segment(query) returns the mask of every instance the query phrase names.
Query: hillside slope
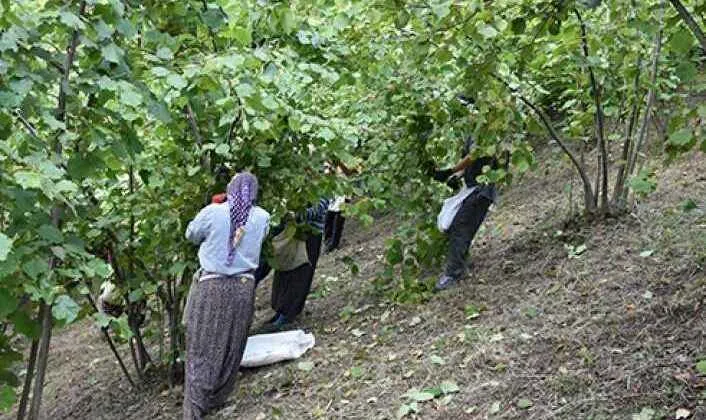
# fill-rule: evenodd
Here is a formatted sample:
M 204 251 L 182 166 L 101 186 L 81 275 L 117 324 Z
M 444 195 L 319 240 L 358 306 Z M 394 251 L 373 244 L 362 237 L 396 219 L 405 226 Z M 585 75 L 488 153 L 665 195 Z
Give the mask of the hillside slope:
M 420 306 L 396 306 L 373 293 L 370 282 L 380 268 L 385 239 L 395 230 L 395 220 L 386 217 L 367 230 L 351 222 L 344 233 L 344 249 L 321 258 L 312 295 L 298 324 L 316 334 L 317 346 L 301 360 L 314 365 L 287 363 L 244 372 L 229 405 L 213 418 L 224 419 L 395 418 L 400 407 L 411 402 L 410 397 L 425 400 L 430 396 L 406 394 L 410 390 L 442 386 L 447 395 L 417 403 L 409 416 L 426 419 L 521 418 L 537 419 L 626 418 L 641 412 L 674 417 L 677 409 L 686 409 L 693 418 L 706 418 L 706 376 L 698 376 L 694 363 L 706 357 L 706 274 L 706 196 L 705 155 L 697 154 L 665 170 L 658 190 L 637 206 L 632 215 L 593 226 L 565 222 L 568 205 L 563 187 L 571 172 L 562 167 L 541 168 L 505 191 L 473 248 L 474 274 L 459 287 L 437 295 Z M 53 340 L 44 409 L 46 419 L 179 418 L 181 393 L 154 386 L 141 393 L 132 392 L 94 328 L 83 322 L 59 332 Z M 269 316 L 269 280 L 258 292 L 255 327 Z M 361 271 L 353 278 L 342 258 L 354 257 Z M 566 246 L 586 249 L 572 258 Z M 472 306 L 481 309 L 480 316 L 470 317 Z M 697 205 L 693 210 L 683 204 L 689 198 Z

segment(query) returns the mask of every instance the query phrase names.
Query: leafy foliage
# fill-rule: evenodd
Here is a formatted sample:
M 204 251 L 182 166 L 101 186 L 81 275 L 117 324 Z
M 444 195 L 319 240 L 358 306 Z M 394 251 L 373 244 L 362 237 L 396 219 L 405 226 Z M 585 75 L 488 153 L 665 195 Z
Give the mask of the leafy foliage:
M 347 194 L 359 198 L 345 212 L 370 224 L 374 211 L 394 209 L 407 220 L 385 254 L 387 268 L 376 284 L 397 300 L 416 302 L 427 298 L 432 283 L 418 281 L 443 255 L 443 237 L 429 220 L 449 188 L 429 181 L 428 171 L 459 159 L 462 140 L 471 133 L 479 142 L 475 154 L 501 157 L 501 168 L 485 172 L 481 180 L 506 184 L 535 165 L 534 144 L 544 133 L 530 102 L 560 118 L 555 127 L 571 147 L 582 150 L 594 147 L 596 107 L 587 68 L 596 72 L 605 117 L 620 123 L 631 120 L 630 109 L 641 104 L 648 89 L 656 88 L 659 105 L 672 110 L 664 116 L 666 150 L 671 156 L 706 144 L 701 127 L 690 123 L 705 116 L 703 108 L 688 107 L 682 86 L 699 80 L 693 39 L 685 28 L 668 16 L 664 49 L 655 86 L 648 84 L 646 54 L 658 30 L 659 2 L 606 2 L 589 10 L 576 1 L 434 1 L 410 7 L 406 2 L 363 2 L 161 1 L 90 0 L 80 2 L 1 0 L 0 13 L 0 201 L 7 204 L 0 211 L 0 323 L 12 326 L 0 338 L 0 351 L 14 356 L 0 359 L 0 374 L 15 364 L 14 336 L 37 337 L 39 303 L 53 304 L 52 317 L 69 324 L 90 312 L 82 307 L 107 278 L 116 283 L 128 306 L 128 314 L 118 319 L 98 315 L 97 322 L 128 338 L 140 332 L 136 316 L 144 311 L 177 319 L 190 276 L 196 268 L 193 249 L 181 239 L 186 223 L 213 193 L 222 191 L 232 171 L 247 169 L 257 174 L 262 186 L 261 204 L 273 212 L 276 221 L 288 211 L 299 210 L 320 196 Z M 328 160 L 363 169 L 359 176 L 327 176 L 320 169 Z M 0 375 L 0 406 L 8 405 L 16 381 Z M 581 52 L 581 24 L 571 13 L 575 8 L 585 15 L 589 55 Z M 637 193 L 648 192 L 648 178 L 639 176 L 630 184 Z M 468 108 L 455 99 L 460 92 L 473 97 L 476 104 Z M 179 358 L 178 331 L 172 331 L 176 349 L 168 358 Z M 617 131 L 606 136 L 609 141 L 622 138 Z

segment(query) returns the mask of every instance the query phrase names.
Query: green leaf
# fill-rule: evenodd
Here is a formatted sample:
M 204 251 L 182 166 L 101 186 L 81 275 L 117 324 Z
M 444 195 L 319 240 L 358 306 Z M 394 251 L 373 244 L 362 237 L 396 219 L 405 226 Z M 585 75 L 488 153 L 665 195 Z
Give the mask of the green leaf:
M 22 265 L 22 269 L 31 279 L 38 280 L 40 276 L 48 271 L 48 265 L 47 261 L 43 260 L 38 257 L 36 257 L 31 260 L 23 264 Z
M 110 39 L 114 33 L 114 29 L 107 25 L 103 20 L 99 20 L 94 26 L 95 31 L 96 29 L 97 36 L 99 41 Z
M 228 155 L 230 151 L 230 146 L 227 144 L 223 143 L 218 145 L 215 149 L 215 153 L 222 156 L 228 156 Z
M 235 91 L 238 97 L 243 98 L 247 98 L 252 96 L 255 91 L 252 85 L 251 85 L 247 83 L 241 83 L 235 87 Z
M 412 388 L 405 393 L 402 397 L 418 402 L 423 402 L 432 400 L 436 397 L 433 393 L 425 391 L 421 391 L 415 388 Z
M 143 100 L 142 95 L 134 89 L 130 88 L 131 89 L 123 89 L 120 96 L 120 101 L 124 104 L 133 107 L 137 107 L 142 104 Z
M 25 311 L 21 310 L 17 310 L 12 314 L 9 317 L 14 326 L 15 330 L 29 338 L 38 338 L 41 332 L 41 328 L 40 323 L 36 320 L 27 315 Z
M 262 132 L 262 131 L 266 131 L 270 129 L 271 128 L 271 124 L 267 120 L 260 118 L 258 120 L 257 118 L 253 124 L 254 128 Z
M 242 47 L 248 47 L 251 45 L 252 41 L 251 31 L 249 29 L 242 27 L 235 27 L 231 29 L 231 33 L 233 37 L 238 43 Z
M 518 408 L 523 409 L 527 409 L 533 406 L 533 404 L 531 400 L 525 398 L 521 398 L 523 399 L 518 400 L 517 405 Z
M 93 316 L 94 319 L 97 325 L 101 328 L 105 328 L 109 326 L 112 319 L 111 317 L 102 312 L 96 312 Z
M 358 367 L 352 367 L 350 370 L 350 374 L 352 378 L 357 379 L 363 376 L 364 372 L 362 368 Z
M 413 408 L 411 404 L 402 404 L 398 410 L 396 414 L 396 418 L 399 419 L 403 418 L 408 415 L 417 411 L 413 409 Z
M 173 53 L 169 48 L 165 47 L 160 47 L 156 52 L 156 56 L 161 59 L 164 60 L 171 60 L 174 58 Z
M 293 32 L 296 26 L 296 23 L 294 15 L 289 7 L 286 7 L 280 15 L 280 24 L 282 28 L 283 32 L 289 35 Z
M 0 412 L 9 412 L 11 408 L 12 408 L 16 401 L 16 396 L 15 389 L 7 384 L 3 383 L 0 383 Z
M 58 244 L 63 242 L 64 240 L 62 232 L 53 225 L 46 224 L 41 226 L 37 229 L 37 233 L 38 233 L 40 237 L 54 244 Z
M 473 304 L 467 304 L 464 310 L 467 319 L 474 319 L 480 316 L 480 308 Z
M 654 252 L 654 250 L 653 250 L 649 249 L 651 250 L 646 250 L 641 252 L 639 255 L 640 257 L 645 258 L 650 257 Z
M 5 235 L 4 233 L 0 232 L 0 262 L 6 260 L 12 248 L 12 243 L 13 245 L 14 240 Z
M 652 173 L 646 169 L 642 169 L 636 176 L 632 177 L 629 181 L 629 186 L 637 195 L 644 196 L 656 190 L 657 184 Z
M 79 17 L 72 13 L 67 11 L 63 11 L 59 13 L 59 18 L 62 23 L 67 26 L 75 30 L 81 30 L 85 28 L 85 24 L 81 21 Z
M 94 258 L 85 263 L 81 268 L 89 277 L 96 277 L 104 279 L 109 277 L 112 273 L 112 267 L 100 259 Z
M 401 9 L 398 13 L 395 22 L 396 28 L 400 29 L 405 27 L 409 21 L 411 16 L 409 12 L 403 9 Z
M 201 15 L 204 22 L 211 30 L 215 31 L 219 29 L 223 25 L 225 21 L 224 17 L 220 10 L 215 8 L 211 8 L 202 13 Z
M 524 18 L 515 18 L 511 23 L 511 28 L 514 34 L 521 34 L 525 32 L 526 26 L 526 22 Z
M 497 30 L 493 26 L 486 24 L 481 24 L 478 28 L 478 33 L 484 37 L 486 39 L 490 39 L 494 38 L 499 34 Z
M 51 247 L 51 250 L 54 255 L 61 260 L 65 260 L 66 256 L 66 252 L 64 248 L 57 246 L 53 246 L 55 247 Z
M 35 172 L 23 171 L 18 171 L 14 173 L 14 178 L 17 183 L 24 189 L 37 189 L 41 188 L 41 183 L 42 179 L 41 175 Z
M 302 370 L 300 371 L 308 372 L 312 371 L 313 367 L 314 367 L 314 363 L 310 361 L 302 361 L 297 364 L 297 369 Z
M 185 88 L 188 84 L 186 80 L 180 75 L 176 73 L 171 73 L 167 76 L 166 80 L 169 85 L 179 90 Z
M 265 96 L 262 100 L 262 104 L 268 109 L 274 111 L 279 109 L 279 105 L 276 101 L 275 99 L 270 96 Z
M 676 67 L 675 72 L 677 76 L 678 76 L 682 83 L 687 83 L 695 79 L 698 73 L 697 67 L 693 63 L 689 61 L 684 60 Z
M 336 136 L 334 132 L 328 127 L 324 127 L 319 130 L 318 135 L 318 136 L 327 141 L 329 141 L 333 140 Z
M 3 319 L 15 311 L 18 302 L 16 297 L 12 295 L 9 290 L 5 289 L 0 289 L 0 319 Z
M 488 410 L 488 414 L 493 415 L 494 415 L 500 412 L 501 410 L 501 403 L 500 401 L 496 401 L 492 403 Z
M 644 407 L 641 411 L 641 412 L 637 414 L 633 414 L 632 417 L 633 420 L 654 420 L 656 414 L 655 410 L 647 407 Z
M 680 130 L 673 133 L 669 136 L 668 143 L 672 145 L 679 146 L 684 146 L 690 143 L 694 139 L 692 130 L 688 128 L 685 128 Z
M 430 359 L 433 364 L 440 365 L 444 365 L 445 363 L 444 359 L 437 355 L 432 355 L 431 354 Z
M 66 295 L 60 295 L 55 301 L 52 307 L 52 314 L 54 317 L 56 319 L 64 321 L 68 324 L 74 321 L 77 317 L 80 311 L 80 307 L 70 296 Z
M 432 12 L 438 17 L 436 18 L 442 19 L 449 15 L 451 5 L 451 1 L 436 1 L 432 6 Z
M 142 289 L 136 289 L 134 290 L 133 290 L 129 293 L 128 298 L 129 302 L 133 302 L 131 303 L 137 302 L 144 298 L 144 293 Z
M 696 363 L 696 369 L 699 374 L 704 375 L 706 376 L 706 359 L 702 360 L 700 360 L 700 361 Z
M 101 48 L 101 53 L 103 57 L 106 61 L 118 64 L 121 62 L 122 57 L 124 53 L 122 49 L 120 49 L 115 43 L 111 43 Z
M 457 384 L 451 381 L 445 381 L 440 385 L 440 389 L 442 393 L 446 395 L 449 394 L 456 393 L 460 391 L 460 389 L 457 385 Z
M 671 38 L 669 43 L 672 49 L 679 53 L 683 55 L 689 52 L 693 45 L 694 45 L 695 39 L 689 30 L 683 27 L 675 33 Z

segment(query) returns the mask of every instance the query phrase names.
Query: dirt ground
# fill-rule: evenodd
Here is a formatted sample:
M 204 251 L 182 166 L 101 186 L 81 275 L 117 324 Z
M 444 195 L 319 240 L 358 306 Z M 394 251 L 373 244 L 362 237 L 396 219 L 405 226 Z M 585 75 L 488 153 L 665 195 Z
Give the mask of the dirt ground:
M 309 371 L 296 361 L 243 372 L 228 405 L 214 419 L 387 419 L 396 418 L 401 409 L 410 412 L 406 418 L 435 419 L 625 419 L 676 418 L 679 408 L 693 419 L 706 419 L 706 376 L 699 375 L 694 364 L 706 358 L 706 174 L 706 156 L 694 153 L 686 160 L 660 170 L 663 180 L 657 191 L 639 203 L 628 217 L 595 224 L 566 222 L 569 207 L 564 185 L 571 176 L 565 167 L 542 167 L 503 193 L 472 249 L 473 274 L 457 288 L 435 295 L 429 302 L 414 306 L 397 306 L 374 293 L 371 282 L 380 269 L 385 239 L 395 231 L 395 219 L 382 217 L 369 230 L 350 222 L 344 234 L 343 249 L 321 258 L 311 298 L 297 325 L 315 333 L 317 344 L 301 361 L 314 363 Z M 52 341 L 50 365 L 43 406 L 44 419 L 174 419 L 181 415 L 181 389 L 170 391 L 156 379 L 144 392 L 134 392 L 120 373 L 105 343 L 87 321 L 58 332 Z M 270 316 L 269 280 L 258 291 L 255 327 Z M 355 259 L 361 272 L 353 277 L 343 261 L 345 256 Z M 430 395 L 413 392 L 436 387 Z M 693 210 L 683 204 L 690 199 L 697 205 Z

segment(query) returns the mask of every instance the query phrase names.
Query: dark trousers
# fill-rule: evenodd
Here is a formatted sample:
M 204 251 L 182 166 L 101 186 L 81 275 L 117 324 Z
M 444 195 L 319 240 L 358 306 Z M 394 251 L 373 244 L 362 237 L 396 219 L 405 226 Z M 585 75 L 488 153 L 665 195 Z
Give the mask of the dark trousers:
M 468 251 L 473 239 L 482 223 L 487 215 L 488 209 L 492 202 L 487 198 L 478 194 L 472 194 L 465 199 L 453 220 L 448 232 L 448 240 L 449 240 L 445 274 L 454 278 L 459 278 L 465 274 L 466 270 L 466 258 Z
M 327 211 L 325 220 L 324 233 L 324 238 L 326 249 L 326 251 L 331 251 L 339 247 L 345 220 L 341 212 Z
M 316 267 L 319 258 L 322 239 L 322 234 L 310 235 L 306 242 L 309 264 L 305 264 L 293 270 L 280 272 L 276 271 L 274 277 L 272 290 L 271 303 L 273 310 L 292 320 L 301 313 L 305 305 L 306 300 L 311 288 Z

